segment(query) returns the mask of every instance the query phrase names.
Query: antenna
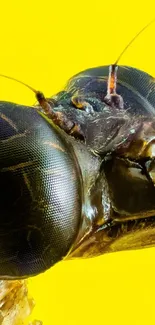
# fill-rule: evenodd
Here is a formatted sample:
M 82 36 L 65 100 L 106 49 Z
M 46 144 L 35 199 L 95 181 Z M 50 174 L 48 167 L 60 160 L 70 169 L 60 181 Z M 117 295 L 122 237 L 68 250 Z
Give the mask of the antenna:
M 27 84 L 15 78 L 7 76 L 8 75 L 0 74 L 0 77 L 6 78 L 17 82 L 25 86 L 36 94 L 37 94 L 37 91 L 33 88 Z
M 117 73 L 118 67 L 117 65 L 123 55 L 130 46 L 139 36 L 141 34 L 153 23 L 155 22 L 155 18 L 151 21 L 140 30 L 126 46 L 121 53 L 117 59 L 114 64 L 110 65 L 109 69 L 109 73 L 107 89 L 107 94 L 104 98 L 109 100 L 112 95 L 114 99 L 116 96 L 114 95 L 117 95 L 118 96 L 116 92 L 117 80 Z M 7 76 L 7 75 L 0 74 L 0 77 L 6 78 L 17 82 L 23 85 L 35 93 L 36 97 L 36 98 L 41 106 L 44 110 L 44 111 L 48 113 L 50 108 L 50 106 L 47 100 L 42 92 L 36 90 L 32 87 L 25 83 L 15 78 Z M 122 107 L 122 102 L 121 105 Z
M 139 36 L 141 34 L 153 23 L 155 22 L 155 18 L 151 21 L 140 30 L 133 38 L 126 46 L 121 53 L 114 64 L 115 65 L 117 65 L 120 60 L 121 59 L 123 55 L 130 46 Z
M 124 104 L 122 96 L 118 95 L 116 91 L 117 81 L 117 77 L 118 63 L 122 57 L 123 55 L 130 46 L 138 37 L 141 34 L 153 23 L 155 22 L 155 17 L 154 19 L 142 28 L 132 39 L 126 46 L 121 53 L 115 62 L 115 63 L 109 66 L 109 73 L 107 85 L 107 93 L 104 99 L 105 103 L 106 103 L 112 107 L 115 107 L 120 109 L 124 108 Z
M 49 104 L 44 95 L 41 91 L 38 91 L 34 89 L 34 88 L 23 82 L 15 78 L 7 76 L 8 75 L 0 74 L 0 77 L 7 78 L 7 79 L 15 81 L 23 85 L 35 93 L 36 98 L 41 106 L 45 112 L 49 112 Z
M 107 89 L 107 94 L 108 96 L 112 94 L 116 94 L 116 90 L 117 78 L 117 74 L 118 66 L 116 65 L 110 65 L 109 70 L 108 84 Z

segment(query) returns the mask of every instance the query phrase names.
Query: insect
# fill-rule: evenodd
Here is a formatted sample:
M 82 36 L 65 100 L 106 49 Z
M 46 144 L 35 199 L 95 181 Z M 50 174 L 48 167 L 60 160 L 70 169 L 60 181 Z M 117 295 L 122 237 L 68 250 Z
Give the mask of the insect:
M 1 219 L 0 226 L 0 279 L 15 279 L 33 276 L 45 271 L 61 260 L 70 258 L 95 256 L 108 252 L 146 247 L 155 246 L 155 116 L 154 112 L 155 96 L 155 87 L 154 78 L 144 72 L 125 66 L 118 66 L 118 59 L 115 64 L 87 70 L 78 74 L 69 80 L 65 89 L 51 98 L 47 98 L 41 93 L 28 86 L 35 92 L 38 103 L 35 107 L 29 107 L 7 102 L 0 102 L 0 181 L 1 185 L 0 208 Z

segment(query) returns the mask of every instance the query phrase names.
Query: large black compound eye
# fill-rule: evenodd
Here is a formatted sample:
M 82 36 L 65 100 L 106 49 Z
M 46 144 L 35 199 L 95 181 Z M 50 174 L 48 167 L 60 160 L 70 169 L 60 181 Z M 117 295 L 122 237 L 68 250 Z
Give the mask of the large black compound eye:
M 79 227 L 81 219 L 82 199 L 82 182 L 80 169 L 75 155 L 72 146 L 68 144 L 61 132 L 47 121 L 38 113 L 34 109 L 3 102 L 0 106 L 0 182 L 1 186 L 0 201 L 0 278 L 17 278 L 31 276 L 42 272 L 49 268 L 64 257 L 70 249 L 76 237 Z

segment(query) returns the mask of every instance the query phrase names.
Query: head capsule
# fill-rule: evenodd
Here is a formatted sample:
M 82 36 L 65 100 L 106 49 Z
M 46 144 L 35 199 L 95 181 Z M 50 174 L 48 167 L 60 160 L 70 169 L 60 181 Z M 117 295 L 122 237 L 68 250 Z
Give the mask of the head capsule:
M 62 259 L 68 253 L 77 234 L 81 220 L 82 200 L 82 186 L 81 173 L 74 150 L 61 131 L 32 108 L 21 106 L 14 104 L 5 102 L 1 102 L 0 109 L 0 182 L 1 186 L 0 205 L 0 278 L 15 278 L 31 276 L 41 273 Z

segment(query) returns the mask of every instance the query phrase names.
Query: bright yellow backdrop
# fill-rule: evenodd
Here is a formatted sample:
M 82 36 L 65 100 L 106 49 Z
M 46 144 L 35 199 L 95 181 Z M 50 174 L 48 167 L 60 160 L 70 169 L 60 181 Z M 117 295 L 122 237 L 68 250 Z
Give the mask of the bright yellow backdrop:
M 0 2 L 0 72 L 22 80 L 41 90 L 49 97 L 63 87 L 67 79 L 77 72 L 86 68 L 113 63 L 124 47 L 137 32 L 147 23 L 155 17 L 155 2 L 148 0 L 143 2 L 138 0 L 122 1 L 96 0 L 92 2 L 87 0 L 68 1 L 52 0 L 37 1 L 33 0 L 10 0 Z M 45 274 L 30 280 L 29 287 L 30 291 L 36 300 L 36 307 L 33 313 L 33 318 L 43 319 L 45 325 L 82 325 L 86 324 L 131 325 L 155 324 L 155 249 L 141 251 L 113 254 L 87 261 L 62 262 Z M 136 41 L 124 55 L 119 63 L 135 66 L 155 75 L 155 36 L 155 24 L 152 24 Z M 8 80 L 0 79 L 0 99 L 13 101 L 32 105 L 35 101 L 33 93 L 20 85 Z

